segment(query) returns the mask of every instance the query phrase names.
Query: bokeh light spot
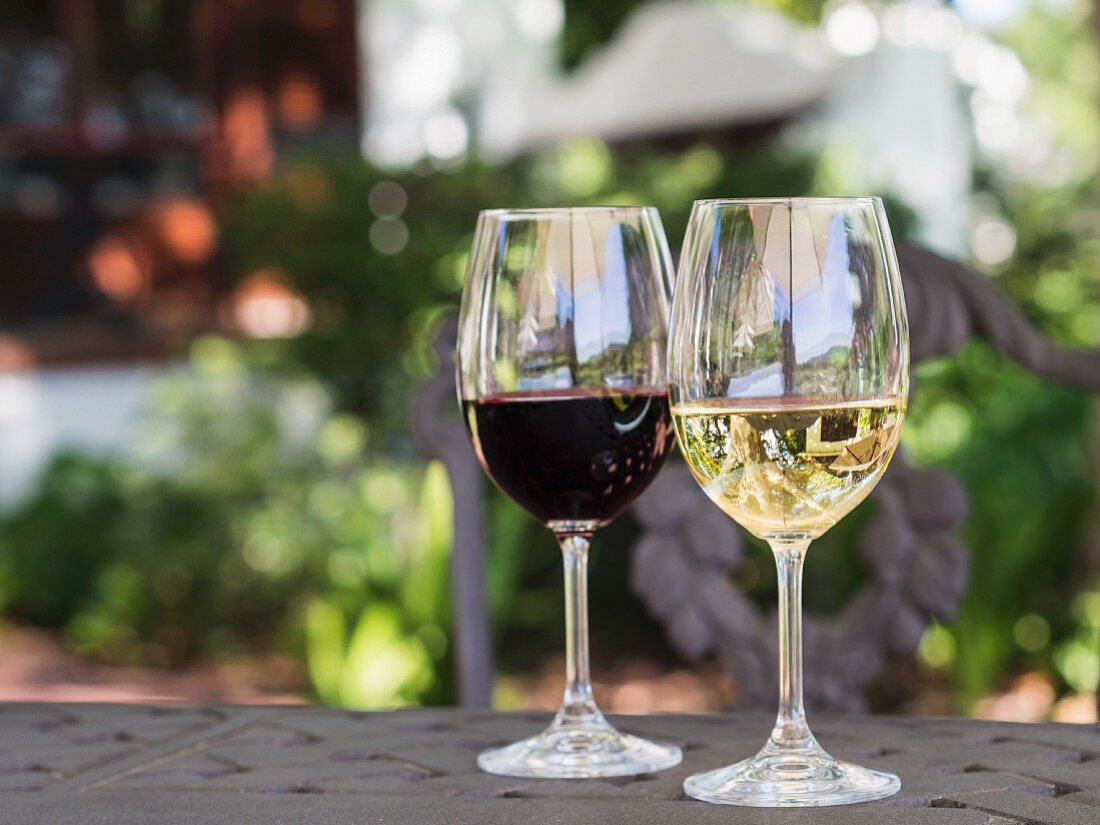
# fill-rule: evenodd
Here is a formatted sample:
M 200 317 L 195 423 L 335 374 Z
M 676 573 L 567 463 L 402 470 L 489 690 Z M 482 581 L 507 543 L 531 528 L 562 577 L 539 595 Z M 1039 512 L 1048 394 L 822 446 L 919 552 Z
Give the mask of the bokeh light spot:
M 88 255 L 88 266 L 95 284 L 100 291 L 114 301 L 120 303 L 128 303 L 138 297 L 148 284 L 150 275 L 143 256 L 138 254 L 132 244 L 116 235 L 108 235 L 100 240 L 93 246 Z
M 1035 653 L 1043 649 L 1050 643 L 1050 627 L 1046 619 L 1039 615 L 1031 613 L 1020 617 L 1013 626 L 1013 636 L 1017 644 L 1026 651 Z
M 978 222 L 972 233 L 971 240 L 971 245 L 974 256 L 983 263 L 994 266 L 1004 263 L 1013 256 L 1016 246 L 1016 233 L 1010 225 L 1000 219 L 992 218 L 985 218 Z
M 382 181 L 375 184 L 368 193 L 368 205 L 374 214 L 380 217 L 399 217 L 406 209 L 408 200 L 406 191 L 400 184 L 394 181 Z
M 430 117 L 424 126 L 424 146 L 433 157 L 445 160 L 456 158 L 462 155 L 467 149 L 469 135 L 467 126 L 461 114 L 451 108 Z
M 308 304 L 303 296 L 292 288 L 278 269 L 268 268 L 257 272 L 247 278 L 236 290 L 230 300 L 231 318 L 236 327 L 251 338 L 283 338 L 296 336 L 306 331 L 311 323 L 312 315 Z
M 925 631 L 921 639 L 918 649 L 918 657 L 923 663 L 932 668 L 941 669 L 947 667 L 954 661 L 957 650 L 957 645 L 953 634 L 945 627 L 935 623 Z
M 279 84 L 276 93 L 276 109 L 283 125 L 293 130 L 304 131 L 314 128 L 320 122 L 323 112 L 323 103 L 321 89 L 316 77 L 311 74 L 303 72 L 294 72 L 284 77 Z
M 409 234 L 406 224 L 399 218 L 380 218 L 372 223 L 369 232 L 369 239 L 373 247 L 380 253 L 384 255 L 395 255 L 404 250 L 408 242 Z
M 565 10 L 562 0 L 519 0 L 515 5 L 515 16 L 517 25 L 521 32 L 532 40 L 541 41 L 549 40 L 559 34 L 565 19 Z
M 218 227 L 213 213 L 205 203 L 195 198 L 180 198 L 163 203 L 153 210 L 152 219 L 161 242 L 172 256 L 182 263 L 195 265 L 207 261 L 214 253 L 218 238 Z
M 835 7 L 829 12 L 825 21 L 824 30 L 826 41 L 836 52 L 842 55 L 852 57 L 863 55 L 873 51 L 879 42 L 881 33 L 879 22 L 873 10 L 861 2 L 846 2 Z

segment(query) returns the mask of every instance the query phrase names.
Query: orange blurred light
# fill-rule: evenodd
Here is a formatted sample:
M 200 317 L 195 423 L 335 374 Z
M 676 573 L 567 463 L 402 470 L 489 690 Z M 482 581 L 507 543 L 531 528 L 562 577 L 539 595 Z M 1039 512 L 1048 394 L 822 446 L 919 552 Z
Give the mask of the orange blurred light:
M 149 283 L 149 271 L 131 244 L 125 240 L 115 235 L 108 235 L 98 241 L 91 249 L 88 256 L 88 264 L 94 283 L 99 290 L 114 301 L 120 303 L 128 303 L 137 298 Z
M 274 154 L 269 138 L 267 105 L 260 91 L 255 89 L 243 89 L 234 93 L 226 105 L 223 120 L 223 132 L 227 161 L 227 171 L 233 180 L 258 180 L 269 176 L 274 160 Z
M 1002 694 L 985 697 L 975 704 L 972 714 L 976 718 L 1016 722 L 1033 722 L 1042 720 L 1048 715 L 1055 700 L 1055 692 L 1046 674 L 1031 672 L 1018 677 L 1008 690 Z
M 20 371 L 33 368 L 38 363 L 33 349 L 11 336 L 0 334 L 0 373 Z
M 315 77 L 309 74 L 300 72 L 287 75 L 279 85 L 276 97 L 277 108 L 281 122 L 287 127 L 297 130 L 308 130 L 316 126 L 321 119 L 323 110 L 322 97 L 320 87 Z
M 293 337 L 302 333 L 309 328 L 313 316 L 305 298 L 291 287 L 278 269 L 268 268 L 257 272 L 250 276 L 237 288 L 230 301 L 230 317 L 233 324 L 244 334 L 254 338 L 278 338 Z
M 175 259 L 183 263 L 195 265 L 207 261 L 215 251 L 218 235 L 217 223 L 209 207 L 201 201 L 193 198 L 181 198 L 164 203 L 154 209 L 153 218 L 160 240 Z
M 1098 720 L 1098 712 L 1095 694 L 1083 694 L 1079 693 L 1069 695 L 1056 702 L 1052 709 L 1051 716 L 1052 721 L 1075 724 L 1096 724 Z

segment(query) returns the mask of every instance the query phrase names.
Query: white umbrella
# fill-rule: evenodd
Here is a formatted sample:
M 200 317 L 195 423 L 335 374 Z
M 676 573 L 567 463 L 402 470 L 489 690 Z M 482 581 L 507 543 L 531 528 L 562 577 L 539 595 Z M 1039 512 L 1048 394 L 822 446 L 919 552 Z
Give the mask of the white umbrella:
M 589 135 L 617 139 L 675 133 L 680 130 L 770 120 L 798 110 L 819 99 L 831 84 L 835 57 L 822 45 L 817 30 L 800 27 L 779 13 L 770 10 L 698 0 L 646 4 L 627 20 L 618 36 L 571 75 L 525 95 L 527 104 L 519 145 L 529 146 L 572 135 Z

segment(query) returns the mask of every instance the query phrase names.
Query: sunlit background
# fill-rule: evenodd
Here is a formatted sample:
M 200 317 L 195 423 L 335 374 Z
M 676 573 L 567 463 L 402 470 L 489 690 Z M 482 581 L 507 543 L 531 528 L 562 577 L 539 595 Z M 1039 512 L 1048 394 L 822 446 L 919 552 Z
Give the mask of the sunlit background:
M 1054 340 L 1078 347 L 1100 347 L 1100 67 L 1096 10 L 1088 0 L 677 0 L 240 0 L 47 0 L 4 4 L 0 32 L 0 699 L 207 699 L 333 703 L 369 707 L 455 701 L 448 581 L 452 515 L 447 475 L 413 446 L 405 413 L 411 390 L 436 368 L 432 341 L 456 300 L 478 208 L 542 204 L 655 203 L 676 249 L 693 198 L 779 194 L 883 194 L 897 235 L 973 264 Z M 972 505 L 961 534 L 973 552 L 970 590 L 956 618 L 927 630 L 913 662 L 887 668 L 868 698 L 874 711 L 1094 722 L 1100 670 L 1100 408 L 1088 396 L 1036 380 L 980 342 L 947 360 L 921 364 L 903 444 L 917 463 L 944 467 L 964 480 Z M 629 588 L 627 549 L 638 529 L 626 519 L 602 535 L 593 573 L 594 652 L 600 702 L 607 710 L 717 710 L 736 700 L 738 685 L 711 662 L 681 662 Z M 500 706 L 557 706 L 562 640 L 558 560 L 550 539 L 511 504 L 493 495 L 488 506 L 489 596 L 499 659 L 495 699 Z M 762 606 L 775 598 L 769 557 L 758 552 L 736 574 Z M 864 575 L 855 554 L 822 549 L 815 563 L 854 587 Z M 848 592 L 809 588 L 810 612 L 833 611 Z

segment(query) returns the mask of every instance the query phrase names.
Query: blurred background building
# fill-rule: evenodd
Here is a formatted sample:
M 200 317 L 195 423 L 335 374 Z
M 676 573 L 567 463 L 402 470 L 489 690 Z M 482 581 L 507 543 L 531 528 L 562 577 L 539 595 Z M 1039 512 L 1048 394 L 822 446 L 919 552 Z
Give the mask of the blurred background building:
M 0 650 L 40 650 L 45 670 L 20 671 L 25 683 L 157 684 L 165 668 L 183 668 L 178 694 L 254 695 L 259 691 L 361 705 L 453 699 L 446 592 L 449 504 L 442 470 L 417 458 L 400 414 L 411 386 L 433 369 L 432 337 L 458 292 L 476 209 L 490 206 L 621 201 L 658 204 L 675 248 L 695 196 L 876 193 L 886 196 L 897 234 L 973 264 L 991 277 L 1051 336 L 1078 347 L 1100 346 L 1097 161 L 1100 156 L 1100 65 L 1089 0 L 609 0 L 49 0 L 0 10 L 0 607 L 10 624 Z M 1077 393 L 1044 386 L 977 344 L 955 359 L 923 367 L 905 444 L 915 461 L 949 467 L 966 480 L 974 505 L 964 534 L 974 551 L 972 592 L 958 620 L 927 632 L 918 663 L 885 676 L 872 704 L 883 709 L 1083 718 L 1100 677 L 1100 511 L 1095 403 Z M 553 704 L 554 684 L 520 674 L 553 673 L 558 624 L 554 554 L 505 501 L 490 507 L 493 612 L 500 639 L 529 638 L 537 658 L 504 657 L 500 701 Z M 737 688 L 676 661 L 626 586 L 626 560 L 608 553 L 595 569 L 595 596 L 616 604 L 595 644 L 637 652 L 612 663 L 609 707 L 719 707 Z M 861 578 L 859 563 L 839 535 L 818 570 L 837 584 L 814 608 L 830 611 Z M 738 573 L 742 587 L 768 601 L 770 561 L 762 554 Z M 628 544 L 633 528 L 626 522 L 606 543 Z
M 301 145 L 349 148 L 356 144 L 360 104 L 355 8 L 338 1 L 267 3 L 54 0 L 7 9 L 0 18 L 0 228 L 5 257 L 0 368 L 8 373 L 30 366 L 95 365 L 95 371 L 63 369 L 5 380 L 0 496 L 15 496 L 60 442 L 112 448 L 126 444 L 149 362 L 159 362 L 197 335 L 219 327 L 218 311 L 229 290 L 220 259 L 216 205 L 240 187 L 269 177 L 277 153 Z

